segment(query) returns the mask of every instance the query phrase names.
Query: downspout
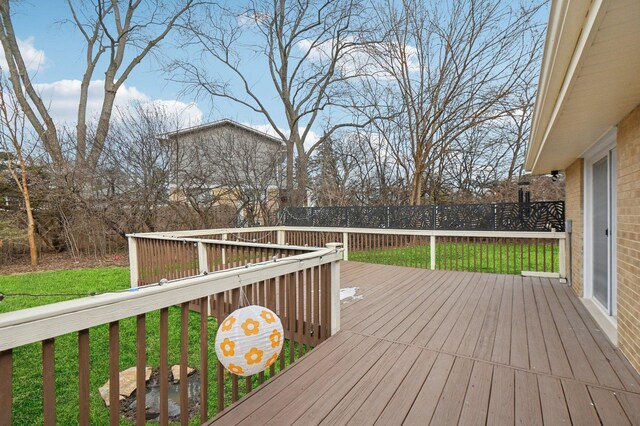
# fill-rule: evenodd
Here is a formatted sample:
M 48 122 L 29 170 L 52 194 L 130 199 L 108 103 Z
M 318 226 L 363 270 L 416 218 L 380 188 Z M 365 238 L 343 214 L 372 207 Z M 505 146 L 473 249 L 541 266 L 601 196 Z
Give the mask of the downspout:
M 572 285 L 572 219 L 565 219 L 565 232 L 567 236 L 566 240 L 567 242 L 568 264 L 567 283 L 570 288 Z

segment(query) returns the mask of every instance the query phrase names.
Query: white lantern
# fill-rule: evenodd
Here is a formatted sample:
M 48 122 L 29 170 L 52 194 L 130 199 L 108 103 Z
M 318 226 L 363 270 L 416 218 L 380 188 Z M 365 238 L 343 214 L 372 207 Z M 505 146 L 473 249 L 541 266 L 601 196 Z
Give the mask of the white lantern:
M 255 305 L 251 305 L 232 312 L 219 326 L 215 340 L 215 348 L 218 359 L 229 372 L 242 376 L 249 376 L 265 370 L 275 362 L 282 348 L 284 339 L 284 333 L 281 321 L 275 313 L 267 308 Z

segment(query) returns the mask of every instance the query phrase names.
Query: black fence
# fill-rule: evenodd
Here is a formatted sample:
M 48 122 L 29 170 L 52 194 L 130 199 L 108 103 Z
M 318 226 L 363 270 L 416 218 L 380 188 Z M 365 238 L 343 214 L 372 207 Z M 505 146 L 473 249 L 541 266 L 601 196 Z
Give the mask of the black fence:
M 450 205 L 408 206 L 365 206 L 284 208 L 280 213 L 280 220 L 283 225 L 290 226 L 319 227 L 339 227 L 389 229 L 467 230 L 474 231 L 553 231 L 564 232 L 564 201 L 543 201 L 545 202 Z

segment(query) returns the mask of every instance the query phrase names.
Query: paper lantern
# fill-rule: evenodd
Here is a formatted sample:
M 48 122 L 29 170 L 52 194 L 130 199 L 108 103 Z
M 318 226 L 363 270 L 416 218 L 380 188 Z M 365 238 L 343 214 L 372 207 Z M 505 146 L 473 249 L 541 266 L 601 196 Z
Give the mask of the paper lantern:
M 265 370 L 275 362 L 282 348 L 284 339 L 284 333 L 281 321 L 275 313 L 267 308 L 255 305 L 251 305 L 232 312 L 219 326 L 215 340 L 215 348 L 218 359 L 229 372 L 242 376 L 249 376 Z

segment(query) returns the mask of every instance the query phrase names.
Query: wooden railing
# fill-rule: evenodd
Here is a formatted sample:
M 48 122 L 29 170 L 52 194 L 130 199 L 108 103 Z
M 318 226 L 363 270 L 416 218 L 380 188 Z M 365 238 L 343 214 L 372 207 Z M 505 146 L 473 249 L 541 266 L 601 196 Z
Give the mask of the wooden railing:
M 172 234 L 174 238 L 214 235 L 225 236 L 234 235 L 236 240 L 248 240 L 252 237 L 265 238 L 276 241 L 282 249 L 288 247 L 301 250 L 307 247 L 321 247 L 330 242 L 342 242 L 345 252 L 345 259 L 366 262 L 434 269 L 514 274 L 522 274 L 565 277 L 565 248 L 566 236 L 564 232 L 485 231 L 456 231 L 388 229 L 299 227 L 281 226 L 265 228 L 243 228 L 201 231 L 183 231 Z M 164 234 L 144 234 L 150 237 Z
M 131 263 L 131 286 L 142 286 L 152 283 L 156 283 L 163 279 L 175 279 L 193 276 L 208 272 L 218 271 L 260 262 L 270 259 L 283 257 L 305 253 L 314 250 L 308 247 L 238 241 L 237 234 L 207 235 L 203 237 L 182 237 L 166 235 L 144 234 L 131 234 L 129 238 L 129 255 L 136 260 Z M 209 239 L 212 235 L 221 239 Z M 234 238 L 228 240 L 228 236 Z
M 315 346 L 339 330 L 339 268 L 343 253 L 339 243 L 326 248 L 317 249 L 301 254 L 259 262 L 229 269 L 232 260 L 223 265 L 227 269 L 115 293 L 105 294 L 0 315 L 0 375 L 4 383 L 0 387 L 0 425 L 22 424 L 26 418 L 12 418 L 14 412 L 22 412 L 24 407 L 15 407 L 14 402 L 31 406 L 41 401 L 42 413 L 28 416 L 29 423 L 68 424 L 119 424 L 120 418 L 119 371 L 133 364 L 137 367 L 137 407 L 145 407 L 145 366 L 150 365 L 159 368 L 160 425 L 168 425 L 168 368 L 171 362 L 180 364 L 180 424 L 189 423 L 187 367 L 190 361 L 198 363 L 200 376 L 200 423 L 207 421 L 213 413 L 210 407 L 215 403 L 218 412 L 282 370 Z M 286 340 L 279 362 L 263 373 L 244 379 L 229 373 L 217 362 L 215 377 L 208 376 L 215 331 L 221 320 L 241 304 L 241 290 L 250 302 L 269 307 L 282 319 Z M 66 347 L 77 344 L 77 372 L 60 375 L 56 368 L 57 344 Z M 14 393 L 14 389 L 24 389 L 18 385 L 24 370 L 42 372 L 41 395 L 21 395 Z M 59 394 L 74 387 L 77 391 L 77 413 L 57 409 L 61 399 L 68 399 L 73 393 Z M 108 409 L 99 398 L 96 384 L 103 384 L 108 378 L 110 382 Z M 205 306 L 210 303 L 213 322 L 208 315 L 190 312 L 189 305 L 194 300 Z M 41 363 L 27 366 L 20 363 L 33 363 L 33 359 L 21 355 L 26 352 L 34 353 L 34 345 L 39 347 Z M 206 257 L 219 246 L 212 243 L 209 251 L 200 249 L 200 260 L 211 266 Z M 137 410 L 136 424 L 145 424 L 145 410 Z M 209 242 L 199 242 L 206 247 Z M 238 246 L 231 244 L 224 249 Z

